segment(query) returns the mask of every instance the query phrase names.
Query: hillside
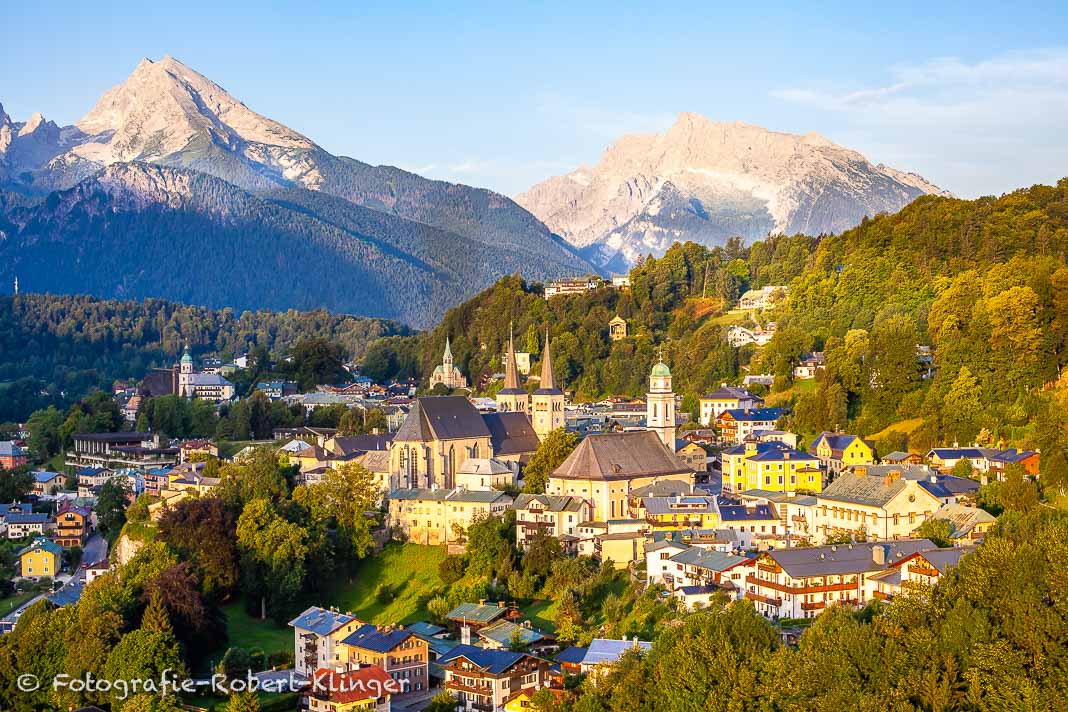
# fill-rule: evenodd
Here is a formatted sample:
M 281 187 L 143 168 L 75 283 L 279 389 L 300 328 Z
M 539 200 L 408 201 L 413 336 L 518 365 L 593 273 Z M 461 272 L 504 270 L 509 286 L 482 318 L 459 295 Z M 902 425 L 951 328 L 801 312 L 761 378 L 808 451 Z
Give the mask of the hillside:
M 632 287 L 627 293 L 609 289 L 542 300 L 537 289 L 510 278 L 447 313 L 443 323 L 423 337 L 380 341 L 367 351 L 371 365 L 395 365 L 424 375 L 440 356 L 446 334 L 451 334 L 458 364 L 470 375 L 499 371 L 497 358 L 513 321 L 522 348 L 539 345 L 539 330 L 551 326 L 557 377 L 583 401 L 615 394 L 640 395 L 659 344 L 673 371 L 675 391 L 690 397 L 684 407 L 689 411 L 699 395 L 725 381 L 739 382 L 744 372 L 774 374 L 776 399 L 794 408 L 791 427 L 808 436 L 837 426 L 866 435 L 881 432 L 880 448 L 921 450 L 944 442 L 973 442 L 977 437 L 1043 449 L 1052 479 L 1068 473 L 1062 446 L 1068 442 L 1068 421 L 1062 409 L 1068 387 L 1053 386 L 1068 364 L 1068 178 L 1053 186 L 1036 186 L 1001 196 L 968 201 L 934 196 L 922 197 L 895 215 L 881 215 L 843 233 L 816 240 L 800 236 L 775 238 L 745 246 L 735 242 L 711 249 L 691 243 L 673 245 L 661 259 L 647 259 L 630 271 Z M 789 284 L 786 303 L 761 318 L 778 323 L 778 332 L 767 347 L 732 349 L 724 341 L 727 317 L 706 308 L 709 298 L 733 305 L 743 290 L 769 284 Z M 823 350 L 828 364 L 817 380 L 792 389 L 792 370 L 803 354 Z M 607 322 L 617 313 L 627 319 L 632 337 L 615 343 L 607 338 Z M 927 377 L 916 356 L 919 344 L 933 347 L 933 377 Z M 907 420 L 910 428 L 885 428 Z
M 140 379 L 149 368 L 173 366 L 187 342 L 196 355 L 216 354 L 223 358 L 236 357 L 255 345 L 262 345 L 277 355 L 302 338 L 323 337 L 340 342 L 352 358 L 360 358 L 370 342 L 383 336 L 410 333 L 407 328 L 397 323 L 318 311 L 254 312 L 237 313 L 227 308 L 219 311 L 153 299 L 142 301 L 107 301 L 85 296 L 22 294 L 16 298 L 0 297 L 0 421 L 24 421 L 32 411 L 52 405 L 63 408 L 83 397 L 92 387 L 108 390 L 116 379 Z
M 445 308 L 504 274 L 525 269 L 538 279 L 546 275 L 518 251 L 486 245 L 461 236 L 304 189 L 277 190 L 257 196 L 204 173 L 139 163 L 115 163 L 69 190 L 57 192 L 33 207 L 8 209 L 0 251 L 0 283 L 10 283 L 17 275 L 25 291 L 92 294 L 106 298 L 161 298 L 218 308 L 251 309 L 324 308 L 337 312 L 395 319 L 419 326 L 432 323 Z
M 222 87 L 169 56 L 157 62 L 143 60 L 125 82 L 106 92 L 88 114 L 71 126 L 59 127 L 38 115 L 19 123 L 0 109 L 0 190 L 11 194 L 0 200 L 0 235 L 8 255 L 25 255 L 19 266 L 6 265 L 2 278 L 10 282 L 16 268 L 23 284 L 40 291 L 91 293 L 103 297 L 164 297 L 222 308 L 320 308 L 398 319 L 419 327 L 431 323 L 449 307 L 506 274 L 518 271 L 533 279 L 570 276 L 595 270 L 577 252 L 509 198 L 484 189 L 432 180 L 389 166 L 375 166 L 328 153 L 309 138 L 251 110 Z M 43 202 L 37 210 L 11 212 L 28 197 Z M 286 273 L 264 290 L 262 274 Z M 168 264 L 189 266 L 173 276 L 160 271 Z M 113 263 L 93 256 L 111 250 Z M 98 192 L 115 202 L 99 202 Z

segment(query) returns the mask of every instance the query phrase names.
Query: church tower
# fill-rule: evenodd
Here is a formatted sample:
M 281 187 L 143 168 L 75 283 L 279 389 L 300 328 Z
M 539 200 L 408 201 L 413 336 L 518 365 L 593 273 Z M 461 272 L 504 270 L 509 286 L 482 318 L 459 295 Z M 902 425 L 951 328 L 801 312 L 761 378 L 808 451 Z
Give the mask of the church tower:
M 520 386 L 518 367 L 516 361 L 513 336 L 510 328 L 510 333 L 505 365 L 505 380 L 503 388 L 497 393 L 496 400 L 498 412 L 516 412 L 529 413 L 529 395 L 525 389 Z
M 675 396 L 672 390 L 672 377 L 668 366 L 662 361 L 662 353 L 652 370 L 649 381 L 650 386 L 647 395 L 647 429 L 656 432 L 662 442 L 674 452 L 675 448 L 676 425 L 675 418 Z
M 187 342 L 184 353 L 180 361 L 178 385 L 178 395 L 181 397 L 192 397 L 193 395 L 191 380 L 192 381 L 193 362 Z
M 541 363 L 542 367 L 540 385 L 538 389 L 534 391 L 531 401 L 531 419 L 535 433 L 543 440 L 554 429 L 564 427 L 565 423 L 564 408 L 564 394 L 556 385 L 551 359 L 549 334 L 547 329 Z

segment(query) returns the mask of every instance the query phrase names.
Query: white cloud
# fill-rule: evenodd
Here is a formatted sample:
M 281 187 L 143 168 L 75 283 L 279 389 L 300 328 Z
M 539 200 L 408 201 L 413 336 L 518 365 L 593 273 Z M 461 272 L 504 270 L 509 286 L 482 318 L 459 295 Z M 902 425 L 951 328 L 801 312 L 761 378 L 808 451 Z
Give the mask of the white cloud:
M 1000 192 L 1038 182 L 1053 182 L 1068 172 L 1068 143 L 1065 138 L 1068 112 L 1068 47 L 1010 52 L 971 63 L 954 57 L 936 58 L 924 63 L 891 67 L 889 82 L 869 88 L 791 87 L 772 92 L 775 98 L 827 114 L 838 141 L 896 167 L 918 172 L 945 187 L 966 196 Z

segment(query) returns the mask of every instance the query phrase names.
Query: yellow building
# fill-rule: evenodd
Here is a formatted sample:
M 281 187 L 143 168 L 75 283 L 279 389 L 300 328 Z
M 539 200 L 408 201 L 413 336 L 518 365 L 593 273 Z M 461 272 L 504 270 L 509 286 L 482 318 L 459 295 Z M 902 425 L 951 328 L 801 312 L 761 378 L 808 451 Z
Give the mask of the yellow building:
M 550 474 L 546 493 L 552 495 L 565 495 L 583 498 L 591 503 L 595 522 L 627 517 L 629 495 L 632 490 L 663 480 L 678 480 L 692 488 L 694 481 L 694 471 L 680 462 L 675 456 L 673 450 L 666 447 L 654 431 L 635 431 L 631 432 L 588 435 L 554 472 Z
M 813 442 L 811 449 L 830 473 L 838 473 L 850 466 L 857 465 L 873 464 L 875 460 L 875 454 L 873 446 L 859 436 L 839 433 L 824 432 L 819 434 Z
M 62 547 L 45 537 L 36 537 L 32 543 L 19 552 L 21 569 L 21 575 L 25 578 L 54 577 L 60 571 L 62 552 Z
M 795 449 L 778 441 L 758 442 L 749 441 L 723 451 L 722 456 L 723 490 L 737 493 L 752 490 L 762 490 L 770 492 L 820 492 L 823 488 L 823 479 L 819 459 L 815 456 Z
M 699 419 L 701 424 L 706 427 L 711 426 L 724 411 L 735 409 L 750 409 L 760 407 L 764 401 L 759 397 L 749 392 L 746 388 L 722 384 L 720 388 L 701 397 L 699 403 Z
M 391 492 L 388 496 L 389 505 L 388 524 L 412 543 L 432 545 L 449 544 L 459 544 L 463 542 L 466 529 L 477 517 L 487 515 L 501 515 L 512 504 L 512 498 L 503 492 L 495 491 L 471 491 L 457 488 L 449 490 L 435 489 L 402 489 Z
M 925 487 L 926 481 L 904 479 L 900 468 L 882 467 L 886 475 L 868 474 L 868 468 L 859 467 L 840 476 L 818 496 L 815 518 L 816 535 L 826 540 L 850 537 L 862 541 L 889 540 L 909 538 L 914 530 L 936 512 L 942 505 L 941 501 Z
M 690 494 L 676 497 L 642 497 L 641 504 L 645 520 L 654 531 L 685 529 L 717 529 L 720 524 L 719 508 L 715 496 Z

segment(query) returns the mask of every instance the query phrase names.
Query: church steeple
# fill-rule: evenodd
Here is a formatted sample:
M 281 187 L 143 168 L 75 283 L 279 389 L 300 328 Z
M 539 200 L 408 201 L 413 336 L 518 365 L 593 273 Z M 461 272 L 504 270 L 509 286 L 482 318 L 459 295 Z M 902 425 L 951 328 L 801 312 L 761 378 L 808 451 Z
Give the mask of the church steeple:
M 450 338 L 447 334 L 446 344 L 443 356 L 443 362 L 449 363 L 453 363 L 453 356 L 451 350 Z
M 551 431 L 565 426 L 564 405 L 564 394 L 557 386 L 552 366 L 549 333 L 547 328 L 545 343 L 542 356 L 542 362 L 541 381 L 531 400 L 532 406 L 532 421 L 535 432 L 543 440 Z
M 519 375 L 514 348 L 514 339 L 510 324 L 510 330 L 508 346 L 505 362 L 505 379 L 503 388 L 496 395 L 497 408 L 499 412 L 529 412 L 529 394 L 520 386 Z

